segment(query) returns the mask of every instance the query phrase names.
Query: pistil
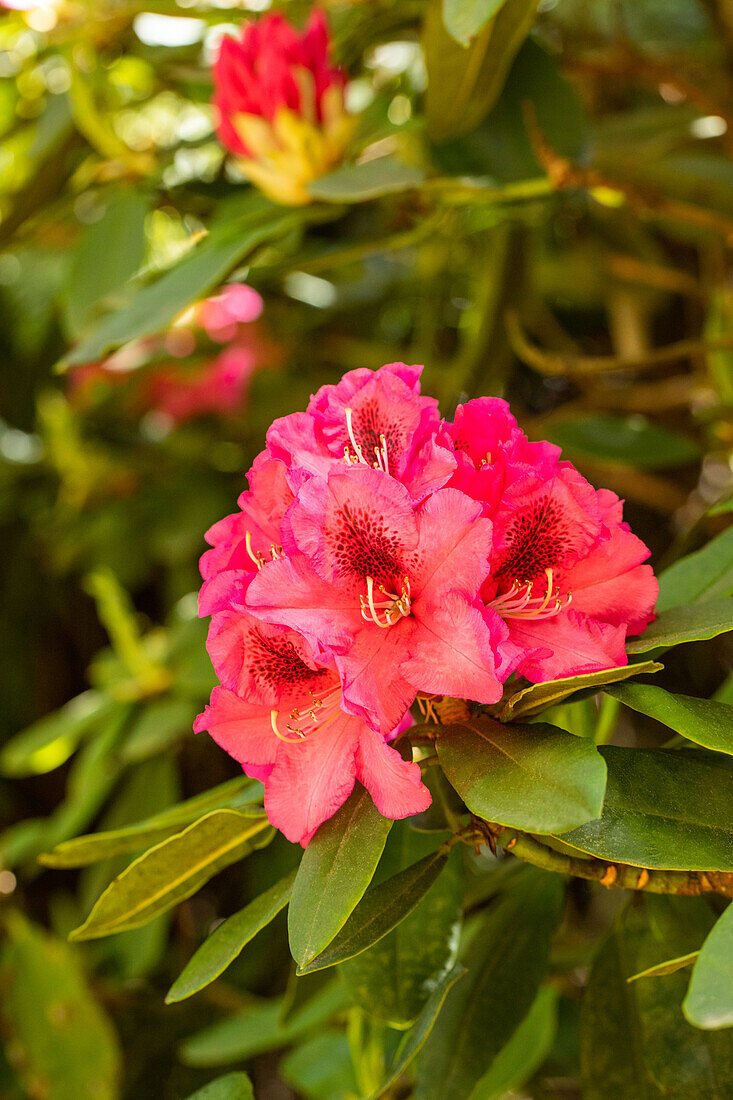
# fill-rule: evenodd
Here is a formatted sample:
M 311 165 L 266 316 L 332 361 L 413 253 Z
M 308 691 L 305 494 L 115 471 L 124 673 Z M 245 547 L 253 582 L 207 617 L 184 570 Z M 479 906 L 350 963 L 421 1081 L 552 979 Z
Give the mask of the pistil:
M 279 727 L 280 714 L 277 708 L 273 708 L 270 715 L 271 727 L 276 736 L 283 742 L 299 744 L 308 737 L 324 729 L 340 716 L 340 686 L 336 685 L 317 695 L 312 689 L 309 691 L 310 699 L 291 709 L 288 716 L 290 720 L 285 726 L 285 733 Z

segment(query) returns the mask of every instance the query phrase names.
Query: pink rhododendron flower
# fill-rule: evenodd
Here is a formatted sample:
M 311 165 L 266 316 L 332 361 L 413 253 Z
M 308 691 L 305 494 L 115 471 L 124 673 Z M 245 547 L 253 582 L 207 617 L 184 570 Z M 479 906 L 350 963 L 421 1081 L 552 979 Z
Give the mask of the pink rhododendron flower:
M 380 469 L 404 484 L 417 502 L 447 483 L 457 467 L 452 442 L 441 421 L 435 399 L 420 395 L 420 377 L 423 367 L 392 363 L 373 371 L 360 369 L 348 372 L 337 385 L 324 385 L 312 398 L 305 413 L 295 413 L 275 421 L 267 433 L 267 449 L 273 456 L 281 458 L 301 477 L 303 473 L 325 475 L 335 466 L 344 462 Z
M 482 517 L 481 505 L 455 490 L 438 490 L 416 507 L 404 486 L 384 472 L 359 465 L 334 468 L 326 479 L 315 477 L 304 484 L 287 514 L 283 542 L 285 555 L 263 566 L 248 590 L 248 606 L 267 620 L 286 624 L 332 652 L 343 681 L 343 705 L 386 733 L 420 691 L 471 698 L 482 703 L 495 703 L 503 694 L 498 673 L 503 658 L 497 654 L 508 633 L 498 616 L 485 615 L 477 597 L 487 572 L 491 543 L 491 523 Z
M 424 811 L 432 798 L 421 781 L 419 764 L 408 762 L 366 723 L 341 709 L 341 685 L 335 668 L 319 663 L 304 639 L 289 630 L 264 624 L 241 612 L 230 611 L 213 648 L 224 643 L 222 669 L 224 687 L 214 688 L 210 704 L 195 722 L 195 731 L 208 730 L 215 740 L 265 786 L 265 807 L 269 820 L 290 840 L 306 845 L 319 825 L 333 814 L 349 796 L 357 779 L 367 788 L 380 812 L 386 817 L 400 818 Z M 392 738 L 400 730 L 389 731 Z
M 485 601 L 508 625 L 515 672 L 535 682 L 626 664 L 626 635 L 641 632 L 652 619 L 659 588 L 650 565 L 643 565 L 650 552 L 621 519 L 621 502 L 612 492 L 594 490 L 570 463 L 561 462 L 553 476 L 523 483 L 523 490 L 503 499 L 493 511 L 494 539 L 489 575 L 481 592 Z
M 280 14 L 267 15 L 258 21 L 245 23 L 238 38 L 224 37 L 213 71 L 215 89 L 213 101 L 218 117 L 217 132 L 222 143 L 236 156 L 242 169 L 252 182 L 277 202 L 295 205 L 311 202 L 306 185 L 340 163 L 354 128 L 344 106 L 345 75 L 329 63 L 329 35 L 323 12 L 314 10 L 301 34 Z
M 337 384 L 321 387 L 305 410 L 277 420 L 268 431 L 266 449 L 255 460 L 237 512 L 218 523 L 206 534 L 212 548 L 202 557 L 201 614 L 212 614 L 207 648 L 222 686 L 199 723 L 266 785 L 268 814 L 289 835 L 302 841 L 345 800 L 357 776 L 371 792 L 380 811 L 392 817 L 412 813 L 423 797 L 415 770 L 384 749 L 416 699 L 442 694 L 487 705 L 498 703 L 510 674 L 538 681 L 624 664 L 626 635 L 641 632 L 652 618 L 657 591 L 646 548 L 622 520 L 622 502 L 610 491 L 594 489 L 552 444 L 529 442 L 503 401 L 486 397 L 459 407 L 452 425 L 441 422 L 435 402 L 419 393 L 420 368 L 397 363 L 373 371 L 352 370 Z M 263 648 L 291 655 L 265 691 Z

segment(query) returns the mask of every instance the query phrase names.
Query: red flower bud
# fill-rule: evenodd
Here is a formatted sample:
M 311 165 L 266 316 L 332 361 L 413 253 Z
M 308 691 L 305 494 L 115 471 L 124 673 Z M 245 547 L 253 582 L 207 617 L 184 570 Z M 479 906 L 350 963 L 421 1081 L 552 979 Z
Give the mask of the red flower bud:
M 244 173 L 271 198 L 290 205 L 309 202 L 307 183 L 325 173 L 341 161 L 353 127 L 344 107 L 345 74 L 329 63 L 329 33 L 323 12 L 314 10 L 302 34 L 277 13 L 243 25 L 239 38 L 224 37 L 213 70 L 215 88 L 213 102 L 216 109 L 219 140 L 237 157 Z

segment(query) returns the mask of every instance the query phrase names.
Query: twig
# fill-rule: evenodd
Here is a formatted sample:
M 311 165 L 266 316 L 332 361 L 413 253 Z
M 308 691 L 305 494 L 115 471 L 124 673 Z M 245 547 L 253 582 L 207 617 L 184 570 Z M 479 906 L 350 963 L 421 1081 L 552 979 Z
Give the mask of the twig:
M 598 882 L 607 888 L 619 888 L 663 894 L 694 896 L 713 892 L 733 899 L 733 874 L 708 871 L 682 871 L 650 869 L 594 858 L 575 858 L 547 847 L 530 835 L 498 825 L 490 824 L 473 818 L 476 831 L 488 842 L 489 835 L 505 849 L 524 861 L 546 870 Z
M 715 351 L 733 348 L 733 333 L 707 339 L 688 338 L 650 351 L 642 355 L 630 357 L 607 356 L 580 356 L 557 351 L 541 349 L 531 342 L 524 331 L 516 311 L 510 309 L 504 316 L 510 342 L 515 353 L 520 359 L 541 373 L 552 376 L 587 375 L 603 372 L 620 372 L 650 369 Z

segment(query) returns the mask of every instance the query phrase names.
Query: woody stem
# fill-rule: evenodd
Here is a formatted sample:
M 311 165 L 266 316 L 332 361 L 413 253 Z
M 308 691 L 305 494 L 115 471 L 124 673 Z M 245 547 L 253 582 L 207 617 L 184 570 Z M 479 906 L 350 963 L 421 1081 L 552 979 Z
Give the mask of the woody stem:
M 698 895 L 705 893 L 716 893 L 733 898 L 733 874 L 707 871 L 682 871 L 649 869 L 593 858 L 576 858 L 549 848 L 530 835 L 498 825 L 489 824 L 474 818 L 473 822 L 478 833 L 485 837 L 487 832 L 507 851 L 527 862 L 546 870 L 599 882 L 604 886 L 663 894 Z

